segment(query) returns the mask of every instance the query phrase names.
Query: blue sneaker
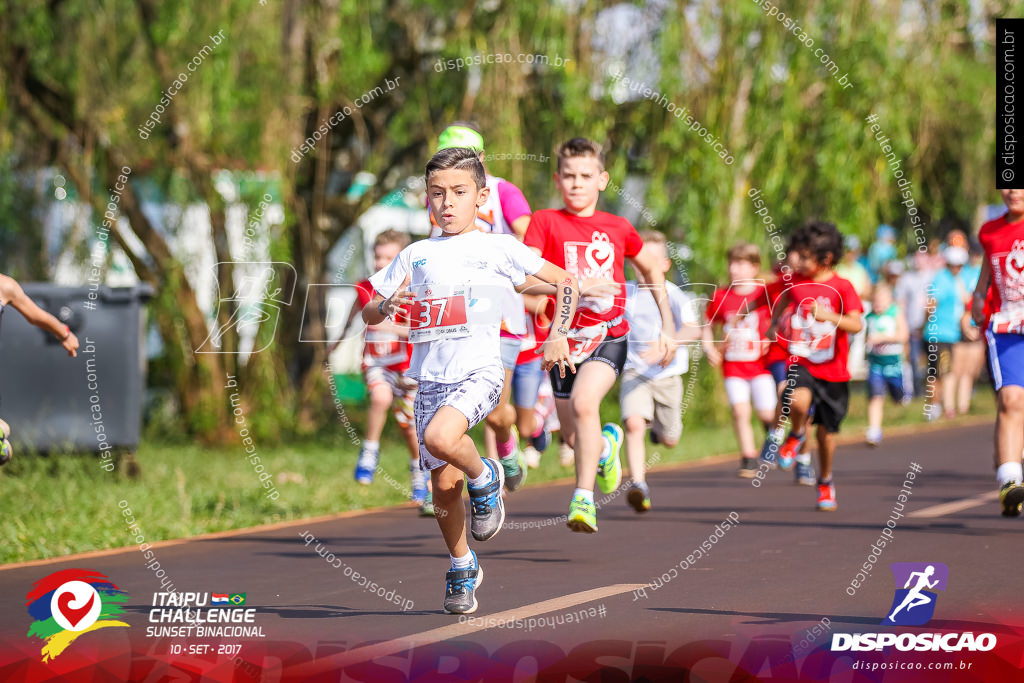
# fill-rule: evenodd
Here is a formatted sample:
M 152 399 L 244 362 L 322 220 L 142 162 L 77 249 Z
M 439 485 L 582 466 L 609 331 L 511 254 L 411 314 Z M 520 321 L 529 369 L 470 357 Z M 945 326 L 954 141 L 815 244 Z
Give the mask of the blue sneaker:
M 552 437 L 551 431 L 545 427 L 542 432 L 538 435 L 530 438 L 531 444 L 538 452 L 543 453 L 551 443 Z
M 444 609 L 447 613 L 456 614 L 469 614 L 477 611 L 478 605 L 475 595 L 475 590 L 482 584 L 483 574 L 476 553 L 472 551 L 473 563 L 472 568 L 463 570 L 451 569 L 446 573 L 446 585 L 444 603 Z
M 771 469 L 775 469 L 778 465 L 778 453 L 784 437 L 784 432 L 777 428 L 767 435 L 759 457 L 760 461 L 768 465 Z
M 493 537 L 501 530 L 505 515 L 501 491 L 504 484 L 504 468 L 494 459 L 487 458 L 482 460 L 485 467 L 490 468 L 492 475 L 492 481 L 485 486 L 476 488 L 471 485 L 467 486 L 471 504 L 471 529 L 473 537 L 479 541 L 485 541 Z
M 814 486 L 816 483 L 816 477 L 813 467 L 809 464 L 804 464 L 797 460 L 795 467 L 795 484 L 803 486 Z
M 599 463 L 596 480 L 599 488 L 603 493 L 607 494 L 617 489 L 621 482 L 622 472 L 619 460 L 619 455 L 624 439 L 623 431 L 619 426 L 613 423 L 606 423 L 603 428 L 602 435 L 609 443 L 610 449 L 608 457 Z
M 411 496 L 414 503 L 423 503 L 428 494 L 427 482 L 429 474 L 420 468 L 419 463 L 410 464 L 411 490 Z
M 354 475 L 356 482 L 363 485 L 369 485 L 373 482 L 379 459 L 379 451 L 370 451 L 364 448 L 361 448 L 357 462 Z

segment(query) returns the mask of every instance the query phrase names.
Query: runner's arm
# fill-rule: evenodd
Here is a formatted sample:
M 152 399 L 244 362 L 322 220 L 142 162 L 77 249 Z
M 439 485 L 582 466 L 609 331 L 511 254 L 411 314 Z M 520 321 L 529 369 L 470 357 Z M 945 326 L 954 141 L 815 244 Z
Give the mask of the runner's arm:
M 61 322 L 55 317 L 38 306 L 31 298 L 26 295 L 20 285 L 12 278 L 5 276 L 0 276 L 0 300 L 12 306 L 22 314 L 28 322 L 37 327 L 52 334 L 60 340 L 63 347 L 71 357 L 76 357 L 79 344 L 77 337 L 71 332 L 69 327 Z
M 670 364 L 676 353 L 676 344 L 667 330 L 674 330 L 675 326 L 666 288 L 664 274 L 660 267 L 660 260 L 646 248 L 642 248 L 638 254 L 630 260 L 642 281 L 646 283 L 658 306 L 662 321 L 662 330 L 656 347 L 663 353 L 660 366 L 665 367 Z
M 990 284 L 991 277 L 990 262 L 986 259 L 982 264 L 981 272 L 972 297 L 971 308 L 971 316 L 977 326 L 981 327 L 984 322 L 984 308 Z
M 579 297 L 579 284 L 576 278 L 561 268 L 545 260 L 543 267 L 534 274 L 540 279 L 555 285 L 558 289 L 555 311 L 548 338 L 542 346 L 544 359 L 541 368 L 546 372 L 558 364 L 561 378 L 565 376 L 565 363 L 567 362 L 572 373 L 576 372 L 575 366 L 569 358 L 568 335 L 577 308 Z

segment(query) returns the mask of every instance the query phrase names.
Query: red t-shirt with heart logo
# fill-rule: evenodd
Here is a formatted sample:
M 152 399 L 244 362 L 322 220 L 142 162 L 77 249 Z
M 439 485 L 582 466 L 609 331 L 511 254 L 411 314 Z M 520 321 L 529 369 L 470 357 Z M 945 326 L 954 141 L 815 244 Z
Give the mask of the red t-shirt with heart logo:
M 576 216 L 563 209 L 545 209 L 534 213 L 524 240 L 526 246 L 539 249 L 544 259 L 564 269 L 581 280 L 589 278 L 603 278 L 619 283 L 619 292 L 613 296 L 598 297 L 582 296 L 573 324 L 574 328 L 586 327 L 622 317 L 622 321 L 609 329 L 608 336 L 619 337 L 626 334 L 630 328 L 624 317 L 626 298 L 624 259 L 636 257 L 644 244 L 639 234 L 629 221 L 621 217 L 599 211 L 588 217 Z
M 1018 320 L 1024 317 L 1024 220 L 1013 223 L 1008 223 L 1005 215 L 982 225 L 979 231 L 978 239 L 983 249 L 991 270 L 991 281 L 989 297 L 991 314 L 1010 314 L 1010 318 Z

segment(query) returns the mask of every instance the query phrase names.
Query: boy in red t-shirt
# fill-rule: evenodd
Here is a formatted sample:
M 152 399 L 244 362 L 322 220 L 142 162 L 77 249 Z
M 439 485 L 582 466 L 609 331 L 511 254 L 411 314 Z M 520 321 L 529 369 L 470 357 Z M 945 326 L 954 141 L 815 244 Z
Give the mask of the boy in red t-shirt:
M 791 431 L 781 447 L 769 439 L 765 446 L 769 461 L 777 450 L 780 467 L 788 468 L 803 449 L 809 415 L 813 407 L 813 423 L 818 425 L 817 433 L 819 468 L 817 509 L 829 511 L 836 509 L 835 490 L 832 480 L 832 466 L 835 448 L 835 436 L 848 410 L 850 374 L 848 370 L 849 336 L 862 330 L 862 304 L 851 283 L 835 273 L 834 267 L 842 257 L 844 239 L 834 224 L 814 220 L 795 231 L 792 241 L 800 258 L 798 273 L 804 279 L 785 291 L 774 305 L 768 336 L 773 339 L 781 317 L 787 313 L 791 313 L 787 343 L 791 362 L 787 372 L 787 385 L 781 398 L 783 420 L 788 414 Z
M 730 283 L 727 289 L 718 289 L 705 310 L 709 324 L 704 330 L 703 348 L 712 367 L 721 366 L 733 419 L 733 424 L 741 452 L 741 459 L 738 477 L 753 478 L 756 474 L 757 451 L 751 421 L 751 406 L 768 431 L 774 422 L 777 398 L 775 384 L 765 364 L 765 354 L 769 343 L 764 336 L 770 321 L 770 311 L 764 282 L 758 278 L 761 267 L 761 250 L 754 244 L 742 242 L 733 246 L 727 254 Z M 720 349 L 712 327 L 721 324 L 724 334 L 723 343 Z
M 1001 193 L 1008 212 L 1001 217 L 983 225 L 977 236 L 984 250 L 985 258 L 972 301 L 972 318 L 985 332 L 992 378 L 997 397 L 997 415 L 995 429 L 997 472 L 1003 516 L 1019 516 L 1024 502 L 1024 487 L 1022 473 L 1022 450 L 1024 446 L 1024 189 L 1002 189 Z
M 417 387 L 416 381 L 404 375 L 409 368 L 412 348 L 408 341 L 408 311 L 394 321 L 386 320 L 378 325 L 366 326 L 362 370 L 369 397 L 366 431 L 353 476 L 359 484 L 370 485 L 378 469 L 379 443 L 390 407 L 409 451 L 412 500 L 421 504 L 421 513 L 426 516 L 434 514 L 429 489 L 429 480 L 419 461 L 419 451 L 413 416 L 413 408 Z M 374 242 L 374 273 L 386 268 L 410 241 L 406 233 L 390 229 L 378 234 Z M 356 284 L 356 298 L 349 316 L 349 325 L 376 293 L 368 279 Z
M 665 331 L 675 329 L 658 257 L 643 247 L 643 241 L 628 220 L 595 209 L 600 195 L 609 182 L 601 146 L 584 138 L 574 138 L 560 145 L 554 179 L 563 196 L 565 208 L 536 211 L 523 242 L 541 256 L 580 279 L 581 297 L 572 325 L 570 348 L 577 372 L 560 377 L 553 369 L 550 374 L 559 419 L 566 442 L 575 450 L 576 486 L 570 505 L 567 524 L 574 532 L 597 532 L 594 481 L 605 494 L 615 490 L 622 480 L 618 456 L 624 439 L 622 428 L 609 422 L 602 428 L 599 411 L 601 402 L 626 364 L 628 324 L 624 317 L 626 297 L 624 262 L 628 258 L 655 294 Z M 675 355 L 675 342 L 663 332 L 654 345 L 666 366 Z

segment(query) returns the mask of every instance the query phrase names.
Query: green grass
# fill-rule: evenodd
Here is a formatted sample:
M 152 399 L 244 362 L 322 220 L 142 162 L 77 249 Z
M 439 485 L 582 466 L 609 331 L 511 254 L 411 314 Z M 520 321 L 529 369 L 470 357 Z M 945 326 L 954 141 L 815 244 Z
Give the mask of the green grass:
M 197 445 L 144 442 L 137 455 L 143 474 L 136 480 L 102 470 L 96 457 L 68 455 L 39 456 L 19 454 L 0 471 L 0 511 L 6 521 L 0 532 L 0 564 L 134 544 L 120 505 L 130 508 L 147 543 L 162 540 L 404 502 L 408 480 L 407 455 L 399 441 L 389 440 L 390 426 L 382 446 L 382 467 L 399 485 L 393 488 L 380 475 L 370 488 L 355 484 L 351 475 L 358 449 L 341 431 L 332 439 L 275 446 L 256 444 L 257 452 L 281 495 L 276 502 L 268 499 L 242 447 L 206 448 Z M 678 462 L 736 450 L 735 440 L 727 421 L 727 408 L 718 385 L 709 393 L 697 391 L 684 419 L 684 436 L 677 448 L 652 447 L 661 454 L 660 464 Z M 539 469 L 530 471 L 528 485 L 570 476 L 571 470 L 558 466 L 557 441 L 548 450 Z M 850 413 L 843 434 L 861 434 L 865 425 L 866 403 L 862 385 L 853 386 Z M 887 405 L 886 426 L 923 423 L 920 401 L 905 407 Z M 994 415 L 994 399 L 987 387 L 979 386 L 972 410 L 973 415 Z M 618 420 L 617 387 L 602 404 L 602 416 L 608 420 Z M 355 408 L 349 412 L 357 429 L 361 429 L 362 417 Z M 479 426 L 473 433 L 479 439 Z

